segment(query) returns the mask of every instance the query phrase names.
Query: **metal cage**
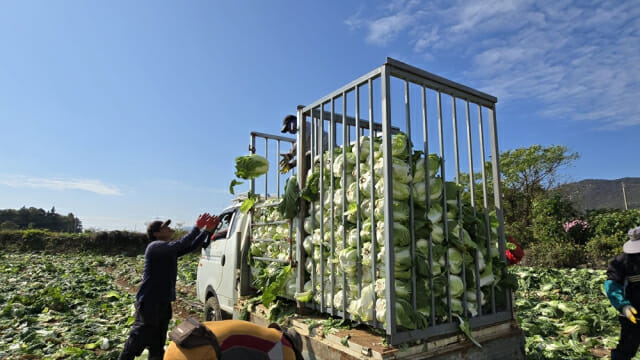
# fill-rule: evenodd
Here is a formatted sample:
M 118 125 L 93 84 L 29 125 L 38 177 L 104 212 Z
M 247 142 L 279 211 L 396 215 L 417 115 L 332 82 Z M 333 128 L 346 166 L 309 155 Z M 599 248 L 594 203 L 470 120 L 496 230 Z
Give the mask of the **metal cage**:
M 434 206 L 430 195 L 429 154 L 436 151 L 440 160 L 439 175 L 443 184 L 441 204 L 445 243 L 449 244 L 450 232 L 448 226 L 462 221 L 463 207 L 461 187 L 467 187 L 467 211 L 484 218 L 486 231 L 486 249 L 476 249 L 472 269 L 466 270 L 462 262 L 462 278 L 466 289 L 466 274 L 472 271 L 475 277 L 475 294 L 462 296 L 463 316 L 468 317 L 473 329 L 513 319 L 511 295 L 508 290 L 498 293 L 495 286 L 491 286 L 484 307 L 477 253 L 485 250 L 491 262 L 491 251 L 498 251 L 501 261 L 505 262 L 505 242 L 501 195 L 495 97 L 443 78 L 388 57 L 383 65 L 297 111 L 298 123 L 297 149 L 298 159 L 298 183 L 303 188 L 312 162 L 319 162 L 320 168 L 330 162 L 329 185 L 324 176 L 320 176 L 320 199 L 308 209 L 303 205 L 297 228 L 297 289 L 302 293 L 306 279 L 311 279 L 313 289 L 319 289 L 319 300 L 309 305 L 314 309 L 336 316 L 356 320 L 348 311 L 347 296 L 342 296 L 342 304 L 336 304 L 334 290 L 341 285 L 346 293 L 347 273 L 337 274 L 334 261 L 327 263 L 324 249 L 311 257 L 313 273 L 305 271 L 306 256 L 303 246 L 305 217 L 308 211 L 312 224 L 316 219 L 315 208 L 324 211 L 325 202 L 331 204 L 329 218 L 338 220 L 326 225 L 322 215 L 319 227 L 321 241 L 328 233 L 329 255 L 333 257 L 340 246 L 337 239 L 342 238 L 342 249 L 347 245 L 347 190 L 341 192 L 342 199 L 335 199 L 336 181 L 344 181 L 345 187 L 349 176 L 345 159 L 341 170 L 333 167 L 340 148 L 352 147 L 357 160 L 367 151 L 372 156 L 361 164 L 357 161 L 351 175 L 359 183 L 363 170 L 374 175 L 374 137 L 381 139 L 383 188 L 384 218 L 377 221 L 374 212 L 375 197 L 374 180 L 370 181 L 368 208 L 360 208 L 365 196 L 359 184 L 355 186 L 356 200 L 355 227 L 357 235 L 357 289 L 351 288 L 360 298 L 363 288 L 363 274 L 370 270 L 373 281 L 382 274 L 375 249 L 384 246 L 384 270 L 386 311 L 384 325 L 377 320 L 374 294 L 373 317 L 363 322 L 372 326 L 385 329 L 388 342 L 393 345 L 456 332 L 458 325 L 452 309 L 451 287 L 448 282 L 450 273 L 449 252 L 445 252 L 446 296 L 446 315 L 437 316 L 433 274 L 428 277 L 431 299 L 428 326 L 420 329 L 407 329 L 396 325 L 396 305 L 395 266 L 394 239 L 394 184 L 392 148 L 393 134 L 404 132 L 412 145 L 411 154 L 417 149 L 424 153 L 426 198 L 415 198 L 413 190 L 409 194 L 409 229 L 412 237 L 409 246 L 412 263 L 410 304 L 417 311 L 415 205 L 426 206 L 425 214 Z M 371 219 L 373 230 L 382 222 L 384 230 L 380 239 L 371 229 L 371 259 L 363 262 L 361 232 L 365 215 Z M 447 199 L 445 183 L 449 179 L 459 185 L 456 195 L 458 218 L 447 219 L 447 206 L 454 207 Z M 434 241 L 429 233 L 428 269 L 433 269 L 436 260 L 433 256 Z M 475 316 L 470 313 L 467 306 L 473 295 L 478 304 Z M 491 232 L 490 213 L 497 219 L 497 234 Z M 363 135 L 369 137 L 369 150 L 359 145 Z M 410 155 L 408 161 L 412 176 L 416 171 Z M 489 141 L 490 161 L 485 150 L 487 137 Z M 459 135 L 459 130 L 466 128 L 466 138 Z M 451 105 L 450 110 L 442 106 L 448 99 Z M 489 122 L 489 133 L 485 134 L 485 122 Z M 466 150 L 466 162 L 460 160 Z M 335 203 L 342 203 L 342 209 L 336 208 Z M 410 182 L 411 189 L 417 184 Z

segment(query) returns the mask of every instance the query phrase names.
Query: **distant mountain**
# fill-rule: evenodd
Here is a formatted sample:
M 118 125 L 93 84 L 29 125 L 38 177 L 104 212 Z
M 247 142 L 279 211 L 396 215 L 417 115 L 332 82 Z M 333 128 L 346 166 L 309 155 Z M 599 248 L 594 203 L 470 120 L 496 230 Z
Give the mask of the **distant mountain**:
M 558 187 L 558 190 L 567 195 L 572 201 L 578 210 L 584 210 L 610 208 L 625 209 L 623 190 L 623 183 L 624 186 L 628 208 L 640 208 L 640 177 L 628 177 L 615 180 L 605 180 L 589 179 L 562 185 Z

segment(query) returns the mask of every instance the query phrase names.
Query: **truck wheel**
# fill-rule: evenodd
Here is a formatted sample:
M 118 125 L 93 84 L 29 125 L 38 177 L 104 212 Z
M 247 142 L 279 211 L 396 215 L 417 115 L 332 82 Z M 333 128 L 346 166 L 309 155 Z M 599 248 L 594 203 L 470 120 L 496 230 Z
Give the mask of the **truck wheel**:
M 204 309 L 205 321 L 218 321 L 222 320 L 222 316 L 218 300 L 215 296 L 211 296 L 206 301 Z

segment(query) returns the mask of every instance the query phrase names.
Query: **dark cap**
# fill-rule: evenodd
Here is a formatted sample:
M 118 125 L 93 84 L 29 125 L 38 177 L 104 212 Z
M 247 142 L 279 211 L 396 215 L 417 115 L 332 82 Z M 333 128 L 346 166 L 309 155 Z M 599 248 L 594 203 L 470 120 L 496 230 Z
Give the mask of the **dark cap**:
M 292 133 L 292 134 L 296 132 L 297 128 L 297 117 L 294 115 L 288 115 L 284 117 L 282 124 L 283 126 L 281 130 L 282 133 L 288 133 L 286 132 Z
M 170 219 L 163 222 L 158 220 L 152 222 L 148 225 L 147 232 L 149 239 L 154 240 L 155 238 L 153 234 L 156 232 L 160 231 L 161 228 L 170 226 L 171 221 Z

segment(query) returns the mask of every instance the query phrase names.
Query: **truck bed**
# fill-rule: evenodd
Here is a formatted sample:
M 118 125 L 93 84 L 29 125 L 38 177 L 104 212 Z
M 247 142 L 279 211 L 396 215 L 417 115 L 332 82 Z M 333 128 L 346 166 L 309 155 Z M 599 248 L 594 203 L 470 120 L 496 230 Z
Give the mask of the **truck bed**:
M 524 359 L 524 339 L 521 329 L 515 321 L 508 321 L 489 326 L 472 331 L 474 337 L 483 347 L 479 349 L 461 333 L 457 334 L 430 338 L 422 343 L 403 346 L 392 346 L 385 344 L 384 337 L 367 330 L 365 326 L 351 329 L 331 329 L 326 335 L 322 325 L 315 325 L 329 318 L 317 315 L 302 315 L 296 314 L 288 320 L 287 326 L 294 328 L 303 338 L 303 356 L 307 359 L 374 359 L 384 360 L 389 359 L 424 359 L 441 360 L 464 359 L 496 359 L 513 360 Z M 249 314 L 249 321 L 264 326 L 269 326 L 268 311 L 263 305 L 257 304 Z M 246 299 L 241 299 L 234 309 L 234 318 L 238 318 L 245 305 Z

